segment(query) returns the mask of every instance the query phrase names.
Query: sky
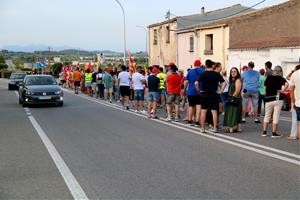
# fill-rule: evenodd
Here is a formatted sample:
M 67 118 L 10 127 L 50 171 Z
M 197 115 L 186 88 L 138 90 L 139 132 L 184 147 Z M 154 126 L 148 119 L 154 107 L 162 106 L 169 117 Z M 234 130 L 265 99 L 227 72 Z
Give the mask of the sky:
M 0 48 L 10 45 L 17 45 L 21 46 L 30 45 L 47 45 L 55 47 L 62 46 L 78 48 L 89 50 L 110 50 L 122 52 L 124 48 L 123 45 L 123 17 L 121 9 L 115 0 L 0 0 Z M 142 26 L 146 27 L 150 24 L 163 21 L 166 13 L 168 10 L 176 16 L 180 16 L 200 13 L 201 7 L 205 6 L 205 11 L 209 11 L 226 7 L 239 3 L 245 6 L 252 6 L 262 0 L 167 0 L 119 0 L 125 9 L 126 17 L 127 48 L 133 52 L 146 50 L 146 31 L 135 26 Z M 255 8 L 261 8 L 285 2 L 287 0 L 267 0 Z

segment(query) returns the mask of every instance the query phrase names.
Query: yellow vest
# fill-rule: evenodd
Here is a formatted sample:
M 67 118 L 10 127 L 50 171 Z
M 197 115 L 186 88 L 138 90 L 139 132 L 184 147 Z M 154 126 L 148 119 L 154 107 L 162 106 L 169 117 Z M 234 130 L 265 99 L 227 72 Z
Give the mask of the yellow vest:
M 160 80 L 159 89 L 165 89 L 165 84 L 167 77 L 168 76 L 164 73 L 161 73 L 157 74 L 157 76 Z
M 92 81 L 92 73 L 86 73 L 85 76 L 85 83 L 91 83 Z

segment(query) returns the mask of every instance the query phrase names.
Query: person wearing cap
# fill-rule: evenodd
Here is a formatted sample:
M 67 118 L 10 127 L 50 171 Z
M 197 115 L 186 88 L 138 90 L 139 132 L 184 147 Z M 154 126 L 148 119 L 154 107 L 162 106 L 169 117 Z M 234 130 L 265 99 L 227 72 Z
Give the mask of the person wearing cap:
M 179 105 L 181 100 L 180 96 L 181 90 L 181 82 L 182 78 L 181 77 L 177 72 L 178 69 L 176 65 L 172 63 L 171 62 L 170 69 L 171 73 L 167 78 L 167 93 L 168 91 L 167 98 L 167 112 L 168 114 L 167 121 L 171 121 L 172 119 L 173 108 L 175 107 L 175 121 L 179 121 Z
M 157 67 L 153 67 L 151 73 L 147 80 L 148 86 L 148 108 L 147 106 L 148 116 L 150 118 L 156 118 L 157 103 L 159 92 L 160 80 L 157 76 L 158 72 L 159 74 L 159 70 Z
M 199 60 L 195 60 L 194 65 L 194 69 L 189 70 L 186 77 L 184 82 L 183 95 L 186 94 L 188 99 L 189 106 L 188 115 L 188 123 L 189 125 L 193 125 L 193 119 L 196 126 L 200 126 L 200 121 L 201 101 L 201 97 L 194 85 L 195 81 L 197 81 L 199 77 L 205 70 L 205 69 L 201 67 L 201 61 Z M 202 84 L 200 82 L 200 89 Z

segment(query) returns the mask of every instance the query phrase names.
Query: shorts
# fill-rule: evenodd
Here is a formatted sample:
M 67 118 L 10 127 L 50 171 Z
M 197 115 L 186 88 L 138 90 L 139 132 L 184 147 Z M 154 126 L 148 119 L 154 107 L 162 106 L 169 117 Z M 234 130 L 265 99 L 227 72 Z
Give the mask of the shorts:
M 166 90 L 164 89 L 160 89 L 159 88 L 158 93 L 159 96 L 164 95 L 166 94 Z
M 113 88 L 105 88 L 104 91 L 106 93 L 112 93 L 113 92 Z
M 119 90 L 122 97 L 129 96 L 130 96 L 131 93 L 130 86 L 120 86 L 120 89 Z
M 249 99 L 251 99 L 253 108 L 257 108 L 258 107 L 258 103 L 259 95 L 258 93 L 254 93 L 246 92 L 248 93 L 244 93 L 243 98 L 243 107 L 248 107 Z
M 85 87 L 91 87 L 92 85 L 92 83 L 88 82 L 86 82 L 85 85 Z
M 188 98 L 189 106 L 190 107 L 195 107 L 197 105 L 201 105 L 201 96 L 199 95 L 191 95 L 186 98 Z
M 148 92 L 148 100 L 147 98 L 148 102 L 157 102 L 158 100 L 159 92 Z
M 220 95 L 219 95 L 215 93 L 213 94 L 203 93 L 201 96 L 201 103 L 202 109 L 207 110 L 218 110 L 219 108 L 219 101 Z
M 92 86 L 95 90 L 97 88 L 97 84 L 98 83 L 94 82 L 93 81 Z
M 80 81 L 75 81 L 74 84 L 75 87 L 80 87 Z
M 169 104 L 175 103 L 175 105 L 179 105 L 181 101 L 181 97 L 179 95 L 171 93 L 169 93 L 168 92 L 167 97 L 166 103 Z
M 297 121 L 300 122 L 300 107 L 296 107 L 295 110 L 296 108 L 297 117 Z
M 272 117 L 272 123 L 274 124 L 278 124 L 279 122 L 280 115 L 282 106 L 283 105 L 283 101 L 281 100 L 274 100 L 276 101 L 266 102 L 265 107 L 265 112 L 264 123 L 269 123 Z
M 144 90 L 134 90 L 134 100 L 137 101 L 144 101 Z

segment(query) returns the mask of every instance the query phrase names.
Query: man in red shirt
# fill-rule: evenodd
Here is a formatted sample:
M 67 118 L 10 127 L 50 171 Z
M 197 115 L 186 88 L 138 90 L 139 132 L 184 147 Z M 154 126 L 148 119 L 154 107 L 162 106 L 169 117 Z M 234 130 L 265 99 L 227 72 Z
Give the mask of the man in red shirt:
M 167 98 L 167 112 L 168 114 L 167 121 L 171 121 L 172 119 L 172 114 L 174 106 L 175 103 L 175 121 L 178 121 L 179 119 L 179 105 L 181 100 L 180 96 L 181 90 L 181 77 L 177 72 L 178 69 L 176 65 L 175 64 L 171 64 L 170 67 L 171 74 L 167 77 L 167 93 L 168 91 Z

